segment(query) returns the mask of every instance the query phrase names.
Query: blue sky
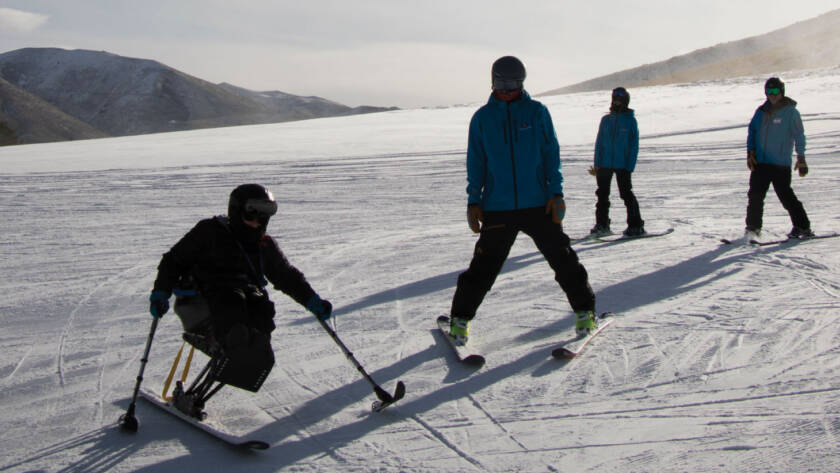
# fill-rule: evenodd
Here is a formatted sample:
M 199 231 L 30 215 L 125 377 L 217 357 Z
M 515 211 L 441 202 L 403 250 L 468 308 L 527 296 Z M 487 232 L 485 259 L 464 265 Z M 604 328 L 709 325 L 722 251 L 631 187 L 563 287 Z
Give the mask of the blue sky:
M 657 0 L 635 1 L 556 1 L 438 0 L 410 1 L 387 0 L 229 1 L 216 0 L 148 1 L 104 0 L 0 1 L 0 53 L 24 47 L 55 47 L 103 50 L 122 55 L 153 59 L 210 82 L 226 82 L 256 90 L 277 90 L 300 95 L 316 95 L 353 106 L 361 104 L 404 107 L 435 106 L 483 101 L 489 93 L 489 66 L 495 58 L 508 54 L 518 55 L 528 66 L 527 90 L 537 93 L 620 70 L 662 60 L 697 49 L 770 31 L 838 8 L 836 0 L 767 1 L 739 0 L 688 2 Z

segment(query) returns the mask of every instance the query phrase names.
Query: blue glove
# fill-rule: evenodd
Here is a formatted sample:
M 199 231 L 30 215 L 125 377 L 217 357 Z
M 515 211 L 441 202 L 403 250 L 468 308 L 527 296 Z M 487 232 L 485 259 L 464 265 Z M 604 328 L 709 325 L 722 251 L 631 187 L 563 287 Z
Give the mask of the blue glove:
M 332 305 L 329 301 L 321 299 L 316 293 L 307 302 L 305 305 L 306 309 L 316 316 L 319 320 L 324 321 L 328 320 L 332 314 Z
M 153 317 L 160 318 L 169 310 L 169 301 L 170 293 L 163 290 L 153 290 L 149 298 L 150 302 L 150 312 Z

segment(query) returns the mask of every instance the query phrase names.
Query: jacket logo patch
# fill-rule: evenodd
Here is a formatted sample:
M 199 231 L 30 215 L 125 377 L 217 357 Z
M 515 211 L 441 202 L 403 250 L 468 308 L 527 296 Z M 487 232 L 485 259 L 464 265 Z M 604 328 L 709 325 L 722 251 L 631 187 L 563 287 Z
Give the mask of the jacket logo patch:
M 530 129 L 531 127 L 530 125 L 525 123 L 521 123 L 520 126 L 520 131 Z
M 773 119 L 773 124 L 777 124 L 777 125 L 782 123 L 782 119 L 781 117 L 777 117 Z

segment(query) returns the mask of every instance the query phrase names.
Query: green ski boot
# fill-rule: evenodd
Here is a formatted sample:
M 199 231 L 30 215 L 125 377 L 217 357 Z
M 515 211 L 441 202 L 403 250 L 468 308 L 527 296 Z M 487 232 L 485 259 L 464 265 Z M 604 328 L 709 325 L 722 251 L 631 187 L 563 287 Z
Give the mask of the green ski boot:
M 596 329 L 597 325 L 596 317 L 594 311 L 590 310 L 586 311 L 575 311 L 575 329 L 577 337 L 583 337 L 588 335 Z

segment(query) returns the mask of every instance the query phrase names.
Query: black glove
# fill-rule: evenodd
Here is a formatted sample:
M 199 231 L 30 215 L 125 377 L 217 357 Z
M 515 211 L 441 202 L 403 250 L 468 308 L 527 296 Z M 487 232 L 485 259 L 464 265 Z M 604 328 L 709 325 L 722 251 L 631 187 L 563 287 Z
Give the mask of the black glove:
M 328 320 L 332 315 L 332 305 L 329 301 L 322 299 L 315 293 L 307 302 L 305 306 L 307 310 L 317 317 L 319 320 L 324 321 Z
M 470 229 L 475 233 L 480 233 L 481 223 L 483 220 L 483 213 L 481 207 L 477 204 L 469 204 L 467 208 L 467 218 Z
M 753 151 L 748 151 L 747 156 L 747 164 L 750 171 L 754 170 L 757 164 L 757 160 L 755 156 L 755 152 Z
M 796 162 L 794 166 L 794 170 L 798 170 L 800 177 L 805 177 L 808 173 L 808 167 L 803 154 L 797 157 Z
M 150 312 L 153 317 L 160 318 L 169 310 L 169 299 L 171 294 L 169 292 L 162 290 L 153 290 L 149 298 L 150 302 Z

